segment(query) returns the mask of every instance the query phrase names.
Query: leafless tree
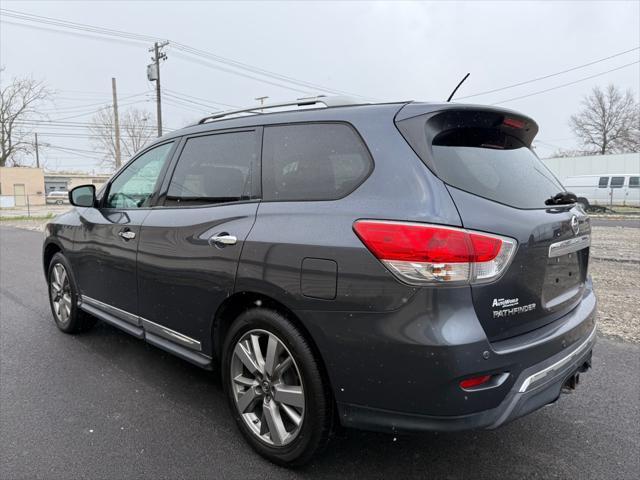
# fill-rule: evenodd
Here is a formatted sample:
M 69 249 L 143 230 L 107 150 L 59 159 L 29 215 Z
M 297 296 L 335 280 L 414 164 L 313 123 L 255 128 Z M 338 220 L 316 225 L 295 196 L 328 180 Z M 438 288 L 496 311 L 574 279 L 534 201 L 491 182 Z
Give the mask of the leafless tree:
M 121 113 L 119 120 L 121 140 L 120 144 L 123 163 L 131 157 L 152 139 L 155 127 L 148 121 L 151 117 L 149 112 L 133 108 Z M 92 118 L 89 127 L 91 140 L 95 148 L 104 153 L 103 164 L 108 167 L 115 169 L 116 144 L 115 139 L 115 130 L 113 110 L 111 107 L 105 107 L 97 112 Z
M 33 122 L 44 116 L 40 112 L 41 105 L 51 100 L 53 93 L 42 81 L 37 81 L 30 77 L 13 78 L 5 85 L 4 68 L 0 68 L 0 166 L 21 165 L 24 161 L 24 157 L 33 152 L 34 148 Z
M 564 149 L 558 148 L 551 154 L 546 158 L 562 158 L 575 157 L 595 155 L 600 153 L 593 150 L 573 149 Z
M 624 93 L 611 83 L 604 92 L 599 86 L 594 87 L 591 93 L 582 100 L 583 109 L 578 114 L 571 116 L 569 124 L 575 134 L 580 140 L 585 149 L 599 154 L 618 153 L 640 150 L 640 112 L 638 104 L 630 90 Z

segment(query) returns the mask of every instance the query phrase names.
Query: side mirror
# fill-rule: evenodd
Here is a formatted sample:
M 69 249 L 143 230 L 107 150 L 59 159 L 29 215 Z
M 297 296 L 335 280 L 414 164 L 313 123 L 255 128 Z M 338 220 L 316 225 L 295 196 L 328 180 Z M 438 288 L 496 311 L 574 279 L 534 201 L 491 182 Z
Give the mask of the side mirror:
M 81 207 L 92 207 L 95 205 L 96 197 L 96 190 L 94 185 L 83 185 L 73 188 L 69 193 L 69 200 L 71 205 Z

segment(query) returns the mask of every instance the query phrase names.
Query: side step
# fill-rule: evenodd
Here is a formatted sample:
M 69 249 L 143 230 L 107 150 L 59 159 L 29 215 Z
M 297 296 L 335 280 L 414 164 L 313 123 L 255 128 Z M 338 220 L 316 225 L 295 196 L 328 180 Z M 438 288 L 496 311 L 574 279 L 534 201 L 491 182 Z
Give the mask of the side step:
M 133 336 L 170 353 L 197 366 L 206 370 L 213 370 L 213 362 L 211 358 L 203 354 L 180 345 L 168 339 L 157 335 L 141 327 L 125 321 L 106 311 L 81 300 L 78 304 L 79 308 L 101 320 Z

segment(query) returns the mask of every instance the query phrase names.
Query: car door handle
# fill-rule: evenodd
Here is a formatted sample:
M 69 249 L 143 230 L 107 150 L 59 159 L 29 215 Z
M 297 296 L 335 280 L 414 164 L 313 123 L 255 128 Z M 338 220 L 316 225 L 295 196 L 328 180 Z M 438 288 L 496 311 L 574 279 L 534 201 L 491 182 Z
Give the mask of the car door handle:
M 237 242 L 237 237 L 230 235 L 226 233 L 223 233 L 210 237 L 209 241 L 209 245 L 221 247 L 231 245 L 235 245 Z
M 136 236 L 135 232 L 128 230 L 123 230 L 118 233 L 118 235 L 122 237 L 126 241 L 134 239 Z

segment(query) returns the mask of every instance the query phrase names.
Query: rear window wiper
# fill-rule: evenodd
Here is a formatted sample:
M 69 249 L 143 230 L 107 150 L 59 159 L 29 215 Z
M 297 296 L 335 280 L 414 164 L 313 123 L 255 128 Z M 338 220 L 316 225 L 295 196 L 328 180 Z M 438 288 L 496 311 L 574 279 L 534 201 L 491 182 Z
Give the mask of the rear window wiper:
M 545 200 L 545 205 L 561 205 L 572 204 L 577 203 L 577 197 L 573 192 L 564 191 L 559 193 Z

